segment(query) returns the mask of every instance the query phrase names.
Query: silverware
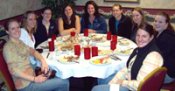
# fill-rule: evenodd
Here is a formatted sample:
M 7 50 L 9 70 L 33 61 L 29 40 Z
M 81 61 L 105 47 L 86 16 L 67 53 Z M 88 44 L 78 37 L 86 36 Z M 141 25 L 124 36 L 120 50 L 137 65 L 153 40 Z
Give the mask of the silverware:
M 49 47 L 47 46 L 39 46 L 43 49 L 49 49 Z
M 71 62 L 80 63 L 77 61 L 73 61 Z
M 109 55 L 111 59 L 112 58 L 114 60 L 120 60 L 121 62 L 121 59 L 117 56 L 115 54 L 111 54 Z
M 50 53 L 49 51 L 46 57 L 47 59 L 49 57 Z

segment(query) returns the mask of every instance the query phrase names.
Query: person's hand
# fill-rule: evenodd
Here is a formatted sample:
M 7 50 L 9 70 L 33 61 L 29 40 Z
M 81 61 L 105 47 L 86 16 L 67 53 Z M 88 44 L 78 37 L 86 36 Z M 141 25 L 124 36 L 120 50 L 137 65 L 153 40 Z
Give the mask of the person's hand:
M 108 83 L 111 84 L 122 84 L 123 80 L 119 79 L 113 79 Z
M 47 73 L 49 69 L 48 65 L 45 60 L 43 61 L 42 62 L 41 66 L 41 70 L 45 75 Z
M 88 29 L 88 32 L 91 33 L 96 33 L 96 31 L 92 29 Z
M 75 28 L 71 28 L 71 32 L 75 32 L 76 29 Z
M 41 75 L 39 75 L 34 78 L 34 82 L 37 83 L 41 83 L 47 80 L 47 76 L 46 78 L 42 73 Z
M 122 84 L 123 82 L 123 80 L 119 79 L 115 82 L 118 84 Z

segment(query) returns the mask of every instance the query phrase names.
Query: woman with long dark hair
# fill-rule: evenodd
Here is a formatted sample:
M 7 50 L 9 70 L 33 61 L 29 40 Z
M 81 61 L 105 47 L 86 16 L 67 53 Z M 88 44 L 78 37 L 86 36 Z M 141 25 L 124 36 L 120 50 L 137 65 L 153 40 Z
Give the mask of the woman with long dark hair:
M 104 17 L 99 13 L 97 4 L 93 1 L 88 1 L 85 6 L 84 9 L 84 13 L 81 20 L 81 32 L 84 32 L 85 29 L 87 29 L 89 33 L 104 33 L 104 35 L 107 31 L 107 25 Z
M 63 9 L 62 18 L 61 16 L 58 20 L 59 31 L 60 35 L 66 35 L 71 33 L 72 32 L 80 33 L 81 25 L 80 24 L 80 20 L 79 16 L 75 14 L 74 7 L 70 4 L 66 4 Z
M 164 59 L 164 65 L 168 70 L 167 69 L 167 74 L 164 81 L 166 82 L 164 83 L 169 83 L 175 80 L 175 65 L 174 67 L 175 61 L 175 42 L 173 42 L 175 39 L 175 33 L 173 28 L 170 22 L 170 18 L 168 14 L 164 12 L 162 12 L 158 14 L 155 17 L 155 19 L 153 23 L 154 27 L 154 28 L 157 32 L 156 41 L 157 45 L 159 48 L 161 52 Z

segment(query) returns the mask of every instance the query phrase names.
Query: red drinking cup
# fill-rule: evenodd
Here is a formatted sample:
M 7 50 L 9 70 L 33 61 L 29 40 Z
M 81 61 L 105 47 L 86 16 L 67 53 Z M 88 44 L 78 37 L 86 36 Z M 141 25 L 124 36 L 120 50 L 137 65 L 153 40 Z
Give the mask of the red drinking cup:
M 80 56 L 81 52 L 81 49 L 79 44 L 75 44 L 77 45 L 74 45 L 74 54 L 78 56 Z
M 88 29 L 85 29 L 84 32 L 84 36 L 86 36 L 87 38 L 88 34 Z
M 89 54 L 91 54 L 90 49 L 89 47 L 85 47 L 84 50 L 84 58 L 86 59 L 90 59 L 91 55 Z
M 49 50 L 50 52 L 54 51 L 54 40 L 53 42 L 50 38 L 48 42 L 49 48 Z
M 92 46 L 92 57 L 97 56 L 98 56 L 98 47 L 94 46 Z
M 52 41 L 56 40 L 56 35 L 54 33 L 52 36 Z
M 74 37 L 76 33 L 74 31 L 70 33 L 72 37 Z
M 117 42 L 113 40 L 110 42 L 110 48 L 111 50 L 115 50 L 116 48 L 116 46 Z
M 111 40 L 111 32 L 109 32 L 111 31 L 107 32 L 107 40 Z
M 117 38 L 118 40 L 117 35 L 112 35 L 112 41 L 116 41 L 117 44 Z

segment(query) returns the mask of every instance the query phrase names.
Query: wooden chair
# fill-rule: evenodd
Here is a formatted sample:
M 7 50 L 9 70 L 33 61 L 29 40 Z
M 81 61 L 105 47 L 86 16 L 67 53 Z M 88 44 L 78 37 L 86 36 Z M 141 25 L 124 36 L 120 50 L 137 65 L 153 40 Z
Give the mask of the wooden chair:
M 6 40 L 2 39 L 0 39 L 0 51 L 2 51 L 3 47 L 6 42 Z
M 3 42 L 0 42 L 0 76 L 7 87 L 7 90 L 10 91 L 16 91 L 16 89 L 14 83 L 10 74 L 6 63 L 3 57 L 2 51 L 3 47 L 4 43 L 5 44 L 3 39 Z
M 156 69 L 147 76 L 146 76 L 144 80 L 142 81 L 141 82 L 139 86 L 137 91 L 160 91 L 161 88 L 166 74 L 167 73 L 167 69 L 164 67 L 160 67 Z

